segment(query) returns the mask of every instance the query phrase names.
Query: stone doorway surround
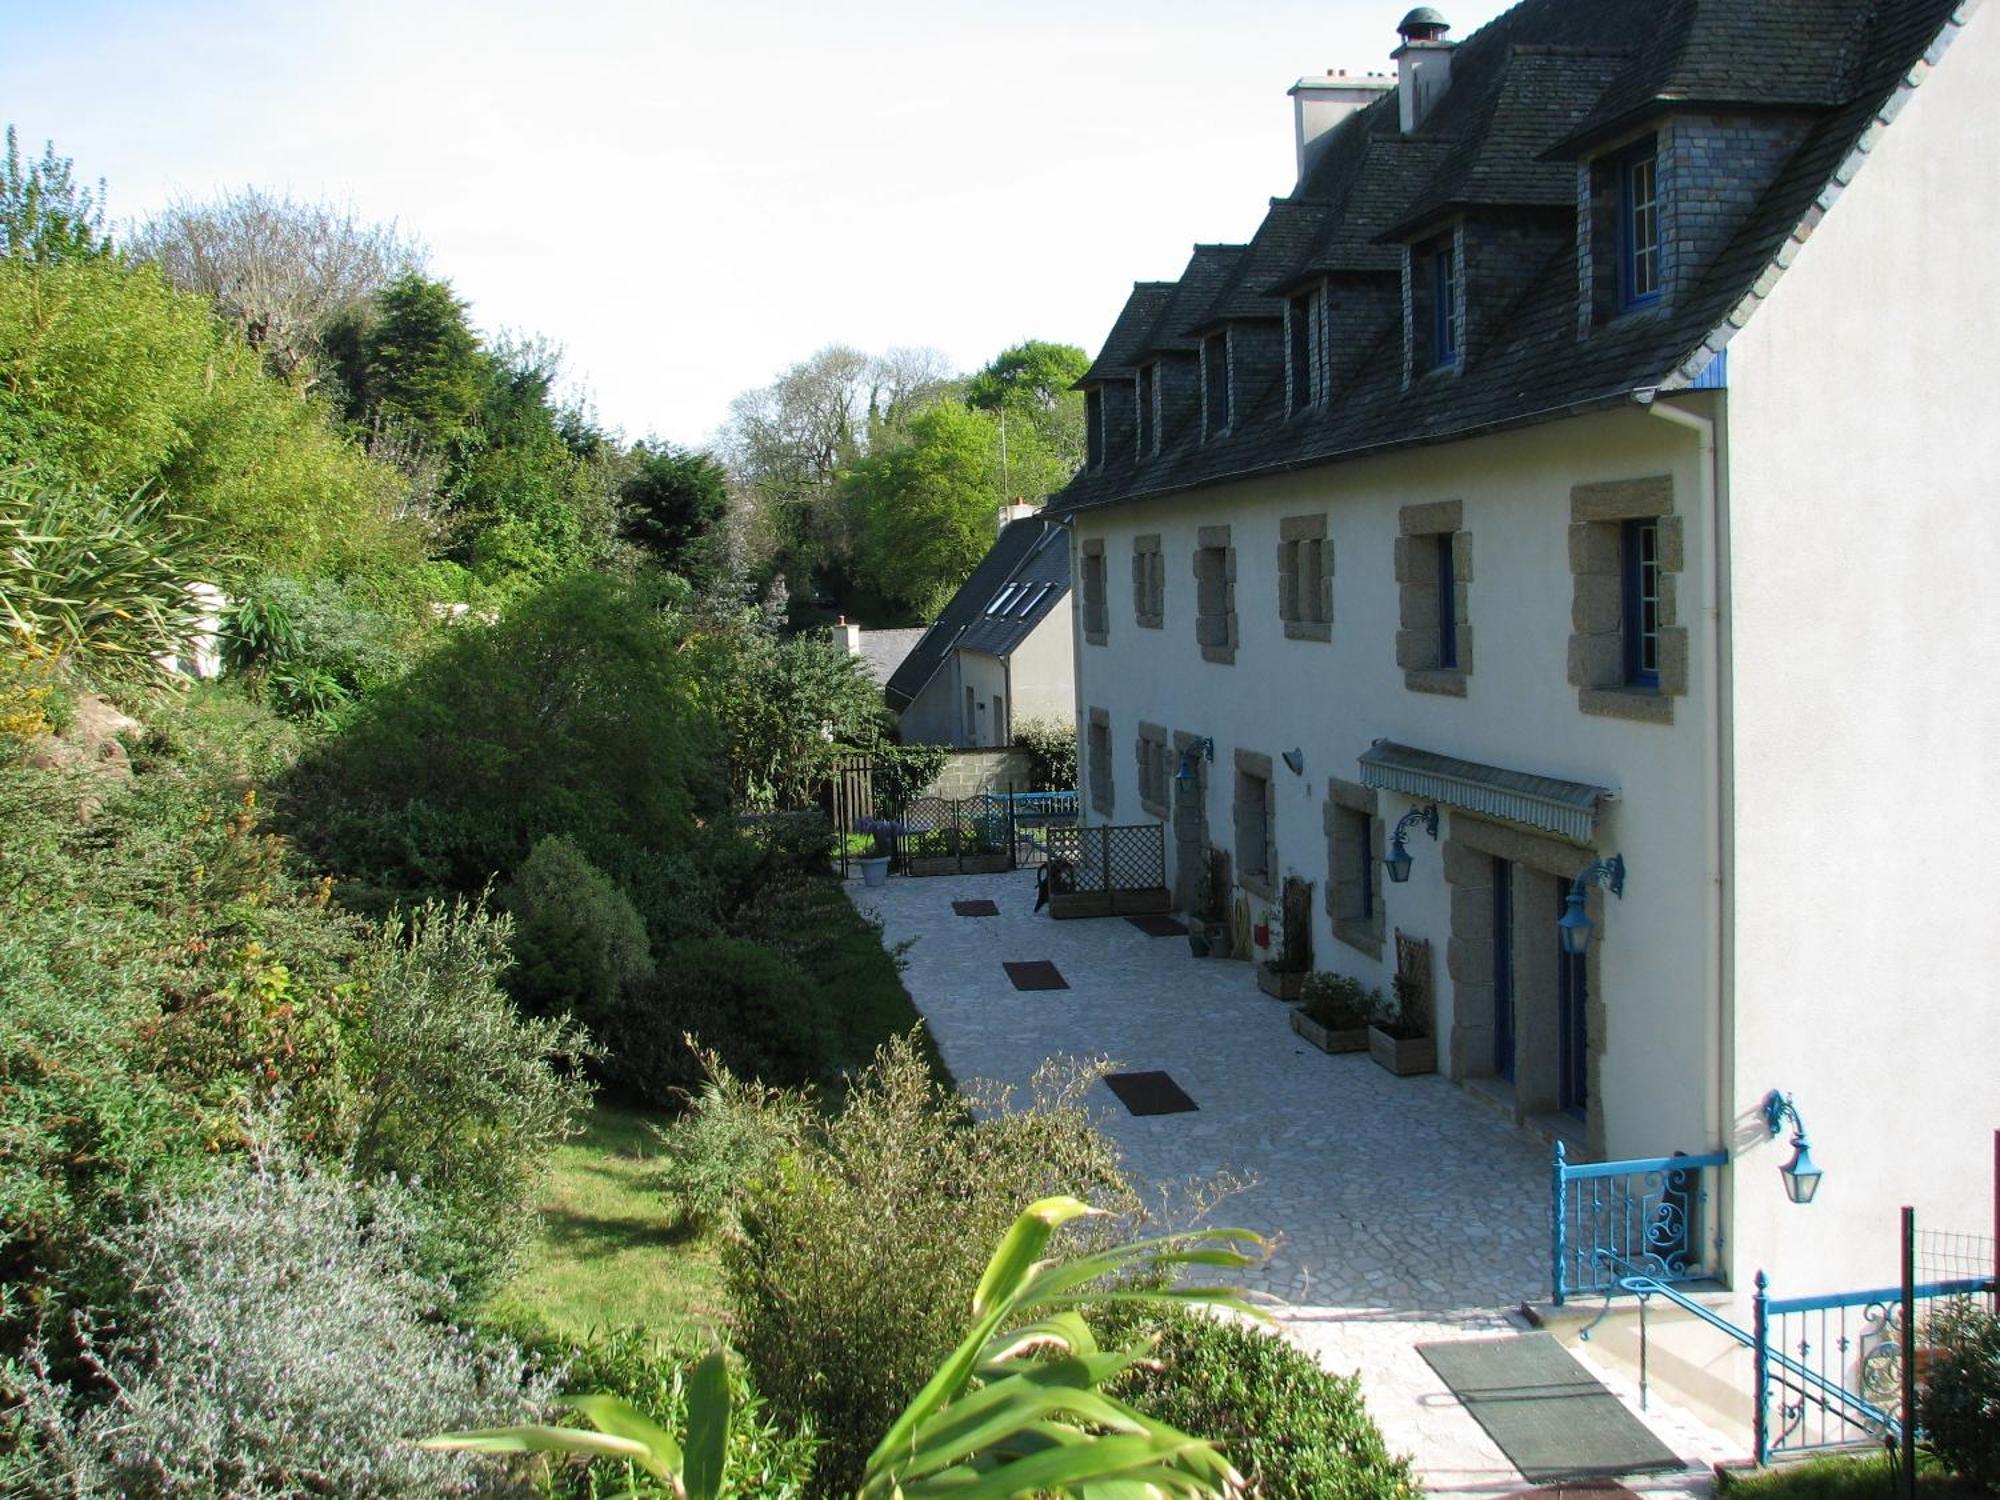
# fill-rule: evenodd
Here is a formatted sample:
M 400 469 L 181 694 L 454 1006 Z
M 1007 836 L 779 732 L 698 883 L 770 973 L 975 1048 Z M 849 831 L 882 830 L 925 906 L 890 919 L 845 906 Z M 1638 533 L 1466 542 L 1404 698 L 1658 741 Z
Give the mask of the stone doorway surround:
M 1446 1061 L 1449 1077 L 1459 1084 L 1491 1080 L 1480 1089 L 1501 1099 L 1517 1124 L 1558 1118 L 1558 1034 L 1555 918 L 1575 876 L 1597 856 L 1593 850 L 1452 809 L 1441 863 L 1450 894 L 1451 925 L 1445 963 L 1453 988 L 1453 1020 Z M 1515 882 L 1511 904 L 1515 1033 L 1515 1076 L 1511 1089 L 1494 1072 L 1494 860 L 1510 861 Z M 1601 1080 L 1608 1019 L 1600 976 L 1601 943 L 1592 943 L 1585 957 L 1588 1109 L 1583 1122 L 1583 1148 L 1592 1157 L 1601 1157 L 1605 1148 Z M 1586 909 L 1594 922 L 1603 922 L 1603 894 L 1593 885 Z M 1567 1133 L 1570 1122 L 1560 1121 L 1556 1133 Z
M 1173 881 L 1173 899 L 1175 910 L 1191 914 L 1195 904 L 1202 851 L 1209 839 L 1206 813 L 1207 763 L 1198 752 L 1192 757 L 1193 779 L 1185 782 L 1177 775 L 1191 748 L 1199 745 L 1203 737 L 1177 729 L 1172 736 L 1173 753 L 1170 774 L 1172 789 L 1172 827 L 1175 855 Z

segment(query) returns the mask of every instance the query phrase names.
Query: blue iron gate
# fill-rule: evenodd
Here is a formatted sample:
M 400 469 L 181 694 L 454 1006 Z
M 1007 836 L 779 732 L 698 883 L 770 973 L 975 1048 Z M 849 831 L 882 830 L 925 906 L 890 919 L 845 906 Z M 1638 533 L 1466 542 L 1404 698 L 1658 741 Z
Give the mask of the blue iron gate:
M 1570 1164 L 1563 1143 L 1556 1143 L 1552 1175 L 1552 1296 L 1559 1306 L 1573 1293 L 1613 1292 L 1622 1278 L 1641 1274 L 1669 1285 L 1711 1279 L 1720 1274 L 1723 1239 L 1719 1216 L 1713 1212 L 1712 1198 L 1720 1169 L 1728 1162 L 1727 1152 L 1588 1164 Z

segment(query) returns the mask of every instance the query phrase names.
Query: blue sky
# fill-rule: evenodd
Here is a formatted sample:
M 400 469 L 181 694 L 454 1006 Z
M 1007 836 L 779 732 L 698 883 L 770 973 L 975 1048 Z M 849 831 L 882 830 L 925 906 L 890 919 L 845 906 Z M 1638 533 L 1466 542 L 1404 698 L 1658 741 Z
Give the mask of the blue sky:
M 738 0 L 728 5 L 592 0 L 542 4 L 255 0 L 0 0 L 0 102 L 28 146 L 51 138 L 86 179 L 107 178 L 116 219 L 244 183 L 342 201 L 422 237 L 483 328 L 539 332 L 566 346 L 568 369 L 607 420 L 630 433 L 698 443 L 724 419 L 730 398 L 825 344 L 934 345 L 967 370 L 1027 336 L 1075 342 L 1095 351 L 1133 280 L 1177 276 L 1193 242 L 1243 239 L 1294 175 L 1289 85 L 1305 72 L 1387 70 L 1401 4 L 1099 0 L 1093 4 Z M 1441 6 L 1462 38 L 1503 7 L 1457 1 Z

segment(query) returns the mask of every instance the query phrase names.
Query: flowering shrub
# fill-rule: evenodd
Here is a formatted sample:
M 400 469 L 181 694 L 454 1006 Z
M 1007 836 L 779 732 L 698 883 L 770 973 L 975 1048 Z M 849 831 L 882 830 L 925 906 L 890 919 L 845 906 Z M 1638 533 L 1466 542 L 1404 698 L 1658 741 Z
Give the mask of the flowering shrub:
M 874 841 L 874 854 L 880 858 L 894 855 L 896 842 L 910 831 L 905 825 L 893 819 L 863 818 L 856 821 L 853 828 L 856 832 L 872 837 Z

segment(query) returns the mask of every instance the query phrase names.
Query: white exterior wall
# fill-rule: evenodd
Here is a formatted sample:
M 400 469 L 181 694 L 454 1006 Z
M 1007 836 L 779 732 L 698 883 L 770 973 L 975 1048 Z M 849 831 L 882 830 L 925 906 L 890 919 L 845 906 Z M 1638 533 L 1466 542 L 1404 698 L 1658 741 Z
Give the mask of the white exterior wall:
M 952 663 L 948 658 L 923 689 L 899 716 L 900 735 L 903 743 L 961 745 L 962 704 Z
M 989 747 L 1001 744 L 1000 727 L 996 722 L 993 701 L 996 693 L 1006 699 L 1005 712 L 1010 724 L 1014 716 L 1007 676 L 1007 665 L 1003 659 L 980 652 L 961 649 L 954 653 L 961 686 L 959 691 L 960 717 L 964 717 L 964 696 L 966 688 L 971 688 L 974 698 L 974 733 L 959 742 L 969 746 Z
M 1991 146 L 2000 129 L 2000 17 L 1980 10 L 1878 140 L 1855 178 L 1729 349 L 1728 471 L 1735 578 L 1735 1056 L 1729 1103 L 1744 1161 L 1736 1174 L 1739 1287 L 1764 1263 L 1780 1296 L 1892 1283 L 1897 1275 L 1897 1205 L 1914 1204 L 1920 1226 L 1991 1232 L 1992 1131 L 2000 1124 L 2000 894 L 1994 876 L 2000 829 L 2000 633 L 1988 628 L 2000 549 L 2000 266 L 1986 250 L 2000 233 Z M 1765 1138 L 1755 1107 L 1772 1087 L 1794 1092 L 1826 1178 L 1810 1208 L 1784 1202 L 1777 1167 L 1789 1157 L 1789 1137 Z
M 1453 989 L 1444 967 L 1451 917 L 1440 843 L 1415 834 L 1410 883 L 1383 886 L 1389 943 L 1381 963 L 1335 939 L 1323 904 L 1328 874 L 1322 811 L 1329 777 L 1359 781 L 1357 758 L 1378 737 L 1481 762 L 1619 789 L 1600 824 L 1598 852 L 1622 852 L 1630 869 L 1624 900 L 1605 902 L 1598 984 L 1608 1016 L 1598 1100 L 1605 1153 L 1622 1158 L 1711 1149 L 1721 1131 L 1712 849 L 1714 845 L 1713 752 L 1705 747 L 1705 718 L 1714 712 L 1713 628 L 1699 606 L 1713 557 L 1692 435 L 1632 408 L 1501 435 L 1078 515 L 1077 539 L 1105 539 L 1110 644 L 1080 647 L 1078 715 L 1103 707 L 1111 717 L 1116 823 L 1144 822 L 1131 765 L 1140 720 L 1216 740 L 1206 800 L 1211 840 L 1231 842 L 1235 748 L 1268 754 L 1275 765 L 1278 871 L 1315 880 L 1314 964 L 1387 986 L 1396 928 L 1432 941 L 1442 1069 L 1453 1023 Z M 1572 591 L 1567 542 L 1572 484 L 1670 474 L 1687 533 L 1679 619 L 1690 631 L 1691 682 L 1670 726 L 1584 715 L 1566 673 Z M 1409 691 L 1394 656 L 1400 601 L 1392 560 L 1400 505 L 1461 499 L 1474 557 L 1470 602 L 1472 671 L 1465 699 Z M 1279 519 L 1322 511 L 1335 549 L 1332 641 L 1287 640 L 1277 611 Z M 1231 526 L 1240 642 L 1233 665 L 1204 663 L 1195 640 L 1192 554 L 1201 524 Z M 1165 629 L 1136 626 L 1129 559 L 1134 534 L 1160 532 L 1166 563 Z M 1384 792 L 1379 807 L 1388 826 L 1414 803 Z M 1295 777 L 1278 758 L 1294 746 L 1304 751 L 1304 774 Z
M 1032 718 L 1071 724 L 1075 710 L 1073 612 L 1067 599 L 1053 608 L 1011 655 L 1013 699 L 1008 713 L 1014 726 Z

